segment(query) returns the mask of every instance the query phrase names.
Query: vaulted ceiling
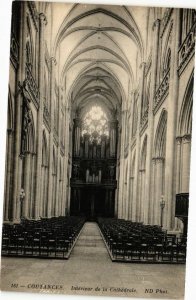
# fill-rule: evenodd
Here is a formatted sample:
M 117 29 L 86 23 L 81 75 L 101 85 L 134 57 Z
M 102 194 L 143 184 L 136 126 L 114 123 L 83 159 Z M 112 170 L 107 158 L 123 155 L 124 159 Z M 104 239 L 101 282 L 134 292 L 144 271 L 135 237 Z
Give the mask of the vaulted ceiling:
M 148 8 L 117 6 L 54 3 L 53 3 L 52 3 L 50 9 L 48 5 L 48 14 L 51 18 L 52 38 L 51 48 L 58 63 L 57 77 L 64 89 L 66 94 L 66 99 L 72 103 L 73 107 L 86 107 L 91 104 L 99 102 L 106 110 L 119 109 L 126 106 L 126 102 L 130 92 L 138 83 L 138 72 L 139 66 L 143 60 Z M 49 14 L 49 8 L 52 13 Z

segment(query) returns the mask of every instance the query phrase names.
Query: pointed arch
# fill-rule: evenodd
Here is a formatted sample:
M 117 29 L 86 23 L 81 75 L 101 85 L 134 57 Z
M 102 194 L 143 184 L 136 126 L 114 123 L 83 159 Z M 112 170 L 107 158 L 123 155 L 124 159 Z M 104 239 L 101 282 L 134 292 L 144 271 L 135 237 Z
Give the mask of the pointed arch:
M 178 128 L 178 136 L 183 136 L 189 134 L 191 134 L 192 128 L 192 116 L 193 98 L 193 90 L 194 78 L 193 73 L 192 73 L 186 88 L 182 103 L 179 117 Z
M 35 141 L 35 131 L 34 120 L 32 112 L 30 108 L 29 107 L 25 107 L 24 110 L 25 110 L 24 114 L 23 135 L 23 152 L 35 153 L 35 146 L 36 148 Z
M 176 162 L 177 173 L 176 182 L 176 193 L 183 192 L 188 192 L 189 190 L 190 165 L 191 147 L 192 120 L 193 95 L 193 87 L 194 77 L 192 73 L 187 84 L 182 103 L 180 111 L 178 124 L 176 145 L 177 149 Z
M 140 158 L 141 156 L 140 163 L 140 169 L 145 170 L 146 168 L 146 163 L 147 147 L 147 135 L 145 135 L 143 142 L 143 144 L 141 150 L 141 154 Z
M 42 142 L 42 165 L 44 166 L 48 166 L 48 147 L 46 134 L 44 129 L 43 131 Z
M 7 128 L 9 129 L 13 129 L 14 120 L 13 117 L 13 107 L 12 96 L 11 91 L 9 86 L 8 97 L 8 107 L 7 114 L 8 112 L 7 119 Z
M 167 120 L 167 111 L 164 109 L 163 109 L 160 116 L 156 131 L 154 143 L 154 157 L 161 158 L 165 157 L 166 141 Z

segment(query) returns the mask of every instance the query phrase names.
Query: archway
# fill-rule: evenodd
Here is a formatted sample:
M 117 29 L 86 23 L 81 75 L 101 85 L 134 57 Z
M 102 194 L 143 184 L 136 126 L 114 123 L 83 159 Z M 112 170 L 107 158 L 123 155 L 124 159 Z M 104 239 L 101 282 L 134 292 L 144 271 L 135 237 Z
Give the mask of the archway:
M 166 110 L 163 109 L 160 116 L 156 131 L 154 143 L 154 155 L 152 163 L 153 164 L 152 173 L 153 183 L 152 194 L 151 211 L 152 215 L 150 217 L 152 225 L 153 224 L 159 224 L 160 226 L 161 221 L 160 202 L 163 196 L 164 196 L 165 174 L 165 160 L 166 140 L 167 118 L 167 114 Z

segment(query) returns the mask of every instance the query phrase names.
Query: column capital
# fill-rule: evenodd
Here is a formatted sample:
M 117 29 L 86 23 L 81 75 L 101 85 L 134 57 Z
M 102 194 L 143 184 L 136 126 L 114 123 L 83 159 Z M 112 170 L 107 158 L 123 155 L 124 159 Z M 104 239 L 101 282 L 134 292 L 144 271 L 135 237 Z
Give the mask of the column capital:
M 80 118 L 75 118 L 74 121 L 75 126 L 77 127 L 81 127 L 82 122 Z
M 111 120 L 109 121 L 110 127 L 114 129 L 115 128 L 117 124 L 117 120 Z
M 159 163 L 164 161 L 164 157 L 153 157 L 152 160 L 153 163 L 156 164 L 154 163 Z
M 47 19 L 45 14 L 44 13 L 40 13 L 39 16 L 40 22 L 45 25 L 47 25 Z
M 13 134 L 14 130 L 12 128 L 8 128 L 7 131 L 8 134 L 11 135 Z
M 164 158 L 162 157 L 157 157 L 156 159 L 157 163 L 162 163 L 164 160 Z
M 157 29 L 160 25 L 161 20 L 159 19 L 156 19 L 153 23 L 152 28 L 154 31 L 156 27 Z
M 180 136 L 176 137 L 177 146 L 178 145 L 180 145 L 182 141 L 182 137 Z
M 143 63 L 142 61 L 139 67 L 141 69 L 146 67 L 146 62 L 143 61 Z
M 191 134 L 185 134 L 182 138 L 183 143 L 190 143 L 191 139 Z
M 52 56 L 50 59 L 51 63 L 55 65 L 56 67 L 57 63 L 56 58 Z

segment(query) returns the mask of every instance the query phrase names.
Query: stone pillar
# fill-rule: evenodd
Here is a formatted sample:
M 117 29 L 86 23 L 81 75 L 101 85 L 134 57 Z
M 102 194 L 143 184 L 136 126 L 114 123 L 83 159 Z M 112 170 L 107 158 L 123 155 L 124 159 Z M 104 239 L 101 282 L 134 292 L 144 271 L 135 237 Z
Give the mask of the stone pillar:
M 60 135 L 61 129 L 61 122 L 63 122 L 63 119 L 60 117 L 62 116 L 61 111 L 61 105 L 62 105 L 61 101 L 60 88 L 58 94 L 58 100 L 57 98 L 58 104 L 58 108 L 59 106 L 58 113 L 58 131 L 59 137 L 58 135 L 57 152 L 57 174 L 56 191 L 56 201 L 55 216 L 59 217 L 58 216 L 60 215 L 61 205 L 62 198 L 60 194 L 61 194 L 60 187 L 60 174 L 61 156 L 60 150 L 61 146 L 61 139 Z M 61 171 L 62 173 L 62 168 Z M 61 175 L 62 177 L 62 174 Z
M 37 117 L 37 152 L 36 173 L 35 198 L 35 219 L 39 218 L 40 216 L 40 208 L 42 205 L 40 200 L 41 198 L 41 175 L 42 153 L 42 136 L 43 114 L 44 92 L 44 75 L 45 53 L 45 25 L 47 24 L 46 17 L 42 12 L 39 16 L 39 60 L 38 69 L 38 83 L 40 96 L 39 99 L 39 107 Z
M 122 218 L 123 216 L 123 201 L 124 183 L 124 167 L 125 162 L 124 157 L 125 137 L 125 131 L 126 123 L 125 125 L 126 108 L 124 107 L 122 108 L 121 117 L 121 125 L 120 132 L 119 147 L 118 152 L 119 156 L 118 159 L 117 172 L 119 173 L 118 182 L 118 195 L 116 201 L 117 199 L 118 205 L 118 218 Z
M 138 179 L 137 177 L 138 185 L 138 201 L 137 199 L 138 203 L 137 206 L 138 216 L 137 221 L 141 221 L 141 209 L 142 193 L 142 170 L 139 170 L 138 173 Z
M 182 139 L 181 137 L 177 137 L 176 140 L 176 169 L 176 193 L 180 193 L 181 187 L 181 171 L 182 169 L 181 170 L 182 165 L 180 164 L 182 164 L 181 157 L 181 151 Z
M 68 144 L 70 143 L 69 138 L 69 116 L 70 110 L 69 106 L 65 108 L 65 125 L 64 136 L 64 140 L 66 140 L 65 153 L 63 163 L 64 172 L 62 173 L 64 174 L 63 181 L 63 194 L 62 199 L 63 197 L 62 214 L 63 216 L 67 214 L 68 202 L 67 203 L 68 185 L 68 175 L 67 177 L 68 171 L 68 156 L 69 148 Z M 63 101 L 66 102 L 66 100 Z
M 8 221 L 9 219 L 9 215 L 10 197 L 11 184 L 12 164 L 11 166 L 12 158 L 12 147 L 13 131 L 12 129 L 8 129 L 7 132 L 7 151 L 6 166 L 6 170 L 5 172 L 6 176 L 5 181 L 5 185 L 4 204 L 4 221 Z
M 56 61 L 54 57 L 52 57 L 51 60 L 51 79 L 50 92 L 50 96 L 51 106 L 50 104 L 51 110 L 51 128 L 49 140 L 49 171 L 48 178 L 49 176 L 48 187 L 48 206 L 47 217 L 51 217 L 52 202 L 52 198 L 53 192 L 52 193 L 53 183 L 52 165 L 53 159 L 53 146 L 54 122 L 54 94 L 55 72 Z
M 128 210 L 128 219 L 131 220 L 132 220 L 132 208 L 133 192 L 134 178 L 132 175 L 130 178 L 130 187 L 129 192 L 130 190 L 129 195 Z
M 145 187 L 145 169 L 140 169 L 139 172 L 139 178 L 140 176 L 139 182 L 140 180 L 139 189 L 139 214 L 140 216 L 139 221 L 143 222 L 144 220 L 144 203 Z
M 150 204 L 149 211 L 150 213 L 149 218 L 149 222 L 150 224 L 154 224 L 155 219 L 154 221 L 155 207 L 154 208 L 155 204 L 155 200 L 156 201 L 155 197 L 156 193 L 156 160 L 154 157 L 152 160 L 152 172 L 151 177 L 152 175 L 151 185 L 152 183 L 151 190 L 151 196 L 149 204 Z
M 144 87 L 145 67 L 146 65 L 144 61 L 140 66 L 141 70 L 140 83 L 140 88 L 138 102 L 138 118 L 137 122 L 136 141 L 136 151 L 135 170 L 135 175 L 134 177 L 138 180 L 135 180 L 134 190 L 133 199 L 133 212 L 132 216 L 136 215 L 136 221 L 140 217 L 139 214 L 138 199 L 139 201 L 139 175 L 140 155 L 140 126 L 141 112 L 142 100 L 144 96 Z
M 182 150 L 182 137 L 177 137 L 176 140 L 176 167 L 175 171 L 176 185 L 176 194 L 181 192 L 181 181 L 182 163 L 182 156 L 181 158 Z M 175 231 L 179 230 L 181 221 L 177 218 L 175 218 Z
M 23 211 L 22 216 L 24 217 L 28 217 L 29 204 L 30 200 L 30 192 L 31 194 L 30 187 L 30 177 L 31 171 L 30 173 L 31 167 L 30 168 L 31 158 L 31 154 L 28 152 L 26 152 L 25 155 L 25 161 L 24 178 L 24 187 L 25 195 L 23 207 Z
M 158 225 L 160 224 L 160 204 L 161 196 L 163 192 L 163 158 L 157 158 L 156 161 L 156 188 L 155 205 L 155 216 L 154 223 Z
M 165 179 L 166 177 L 165 186 L 165 199 L 166 203 L 165 212 L 165 216 L 163 226 L 169 229 L 173 229 L 174 225 L 175 192 L 176 185 L 175 180 L 175 172 L 176 162 L 175 158 L 176 152 L 176 126 L 178 94 L 179 89 L 178 66 L 178 57 L 179 39 L 180 23 L 179 25 L 180 17 L 180 9 L 175 8 L 174 13 L 174 18 L 172 34 L 171 57 L 170 80 L 169 84 L 168 109 L 167 125 L 166 142 L 165 171 Z
M 181 192 L 189 192 L 189 186 L 190 168 L 190 162 L 191 144 L 191 135 L 184 135 L 182 139 L 182 174 L 181 178 L 182 178 L 181 182 L 182 182 L 181 188 Z
M 22 117 L 23 97 L 20 91 L 17 90 L 16 95 L 15 103 L 16 105 L 14 114 L 15 124 L 14 132 L 13 149 L 13 179 L 12 202 L 11 200 L 12 205 L 11 218 L 14 222 L 19 220 L 20 216 L 20 200 L 21 178 L 21 170 L 22 160 L 20 155 L 21 153 L 21 137 Z M 20 2 L 21 12 L 20 32 L 19 45 L 19 59 L 20 63 L 17 72 L 17 78 L 16 83 L 23 83 L 25 79 L 25 58 L 26 58 L 24 54 L 26 50 L 27 23 L 26 19 L 27 3 L 25 2 Z
M 153 206 L 151 206 L 151 203 L 153 195 L 153 181 L 152 170 L 153 166 L 152 161 L 153 146 L 154 128 L 154 116 L 153 112 L 154 96 L 156 91 L 157 75 L 157 69 L 159 53 L 159 40 L 160 24 L 160 20 L 158 19 L 154 22 L 153 29 L 153 37 L 152 60 L 152 65 L 151 84 L 149 101 L 148 122 L 148 142 L 146 160 L 146 177 L 145 175 L 146 180 L 145 195 L 144 218 L 144 223 L 149 224 L 147 223 L 152 223 L 152 212 Z

